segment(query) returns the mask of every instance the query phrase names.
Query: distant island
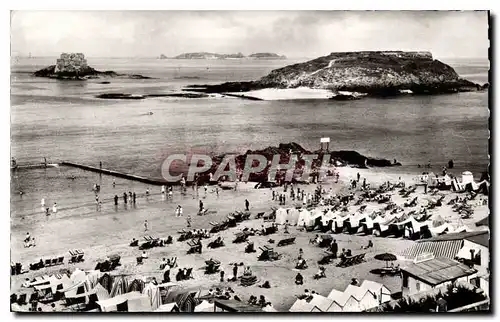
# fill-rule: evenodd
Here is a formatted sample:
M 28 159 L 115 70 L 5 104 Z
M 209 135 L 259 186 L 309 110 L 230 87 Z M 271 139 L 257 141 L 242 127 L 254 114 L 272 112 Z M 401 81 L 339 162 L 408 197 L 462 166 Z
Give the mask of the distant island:
M 265 59 L 263 60 L 272 59 L 282 60 L 287 59 L 287 57 L 283 55 L 279 55 L 275 53 L 255 53 L 248 56 L 249 58 L 258 59 Z
M 195 52 L 191 53 L 184 53 L 172 58 L 177 59 L 206 59 L 210 60 L 217 59 L 260 59 L 264 60 L 269 59 L 286 59 L 286 56 L 275 54 L 277 53 L 256 53 L 246 56 L 241 53 L 231 54 L 222 54 L 206 52 Z
M 82 53 L 62 53 L 56 63 L 56 65 L 52 65 L 37 71 L 33 75 L 37 77 L 44 77 L 65 80 L 84 80 L 89 79 L 112 78 L 143 79 L 150 79 L 150 77 L 134 74 L 120 74 L 113 71 L 99 71 L 87 65 L 87 61 Z
M 165 56 L 167 55 L 161 54 L 159 58 L 160 59 L 166 59 L 169 57 Z
M 452 67 L 438 60 L 434 60 L 431 52 L 380 51 L 363 51 L 361 52 L 337 52 L 305 62 L 286 66 L 272 71 L 267 75 L 258 80 L 242 82 L 231 82 L 215 85 L 190 85 L 184 90 L 208 93 L 238 93 L 247 92 L 244 96 L 252 96 L 262 90 L 285 90 L 289 92 L 300 89 L 323 91 L 331 93 L 328 98 L 340 100 L 356 99 L 366 96 L 374 96 L 381 97 L 412 94 L 421 95 L 475 91 L 483 90 L 488 88 L 488 84 L 480 85 L 461 78 Z

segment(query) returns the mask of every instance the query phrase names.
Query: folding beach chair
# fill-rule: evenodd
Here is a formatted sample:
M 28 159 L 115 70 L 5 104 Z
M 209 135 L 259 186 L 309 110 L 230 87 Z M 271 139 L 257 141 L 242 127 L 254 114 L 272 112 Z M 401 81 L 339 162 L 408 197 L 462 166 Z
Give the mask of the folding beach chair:
M 44 262 L 45 267 L 53 265 L 52 264 L 52 260 L 50 259 L 46 259 Z
M 59 265 L 64 263 L 64 256 L 60 256 L 58 259 L 57 264 Z
M 192 268 L 188 268 L 186 271 L 185 276 L 184 274 L 185 279 L 189 279 L 193 278 L 192 273 L 193 268 L 191 267 Z

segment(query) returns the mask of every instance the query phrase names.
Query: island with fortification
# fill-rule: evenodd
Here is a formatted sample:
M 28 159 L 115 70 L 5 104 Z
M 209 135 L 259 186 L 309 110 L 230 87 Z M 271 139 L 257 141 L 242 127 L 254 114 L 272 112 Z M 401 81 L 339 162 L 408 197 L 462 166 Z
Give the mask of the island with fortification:
M 55 65 L 51 65 L 47 67 L 37 71 L 32 74 L 36 77 L 44 77 L 62 80 L 84 80 L 89 79 L 112 78 L 144 79 L 150 79 L 150 77 L 134 74 L 122 74 L 112 71 L 98 71 L 87 64 L 87 60 L 83 53 L 62 53 L 57 60 Z
M 388 97 L 402 95 L 427 95 L 486 90 L 489 84 L 479 85 L 460 77 L 453 68 L 436 59 L 428 52 L 380 51 L 363 51 L 361 52 L 334 52 L 328 55 L 304 62 L 286 66 L 272 71 L 267 75 L 255 81 L 233 82 L 211 85 L 195 85 L 189 86 L 184 90 L 208 93 L 226 93 L 247 97 L 253 97 L 259 99 L 270 99 L 274 96 L 284 96 L 290 98 L 298 96 L 305 92 L 316 92 L 326 98 L 342 100 L 366 97 Z

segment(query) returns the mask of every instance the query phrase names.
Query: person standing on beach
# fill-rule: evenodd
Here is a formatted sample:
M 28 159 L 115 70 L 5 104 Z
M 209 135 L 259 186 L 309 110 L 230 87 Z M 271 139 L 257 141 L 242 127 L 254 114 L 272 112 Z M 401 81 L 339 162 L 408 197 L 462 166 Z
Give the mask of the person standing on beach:
M 219 187 L 220 186 L 216 185 L 215 189 L 217 197 L 219 196 Z
M 55 201 L 52 209 L 52 211 L 54 214 L 57 213 L 57 204 Z
M 146 219 L 144 222 L 144 226 L 145 230 L 144 229 L 145 232 L 148 231 L 148 222 Z
M 220 282 L 224 282 L 224 277 L 225 273 L 222 269 L 220 272 Z
M 357 176 L 357 182 L 361 181 L 360 180 L 360 174 L 358 171 Z
M 237 276 L 238 268 L 237 263 L 234 263 L 233 270 L 233 274 L 235 282 L 237 280 Z
M 246 198 L 245 200 L 245 207 L 246 211 L 249 211 L 249 206 L 250 204 L 248 200 Z
M 288 220 L 287 219 L 284 225 L 284 232 L 285 234 L 289 234 L 288 228 L 289 224 Z
M 164 195 L 165 193 L 165 187 L 163 184 L 161 187 L 161 194 Z
M 271 187 L 272 193 L 272 199 L 274 202 L 275 198 L 275 192 L 274 189 L 273 191 Z
M 125 191 L 123 194 L 124 205 L 125 204 L 127 204 L 127 195 Z
M 133 204 L 137 203 L 136 202 L 136 193 L 134 192 L 132 196 L 133 200 L 132 198 L 133 201 Z
M 147 188 L 146 191 L 146 197 L 150 196 L 149 195 L 149 188 Z
M 114 197 L 114 202 L 115 206 L 118 205 L 118 200 L 119 198 L 116 194 Z
M 366 178 L 364 178 L 363 181 L 363 190 L 366 190 Z
M 112 185 L 114 189 L 116 185 L 115 179 L 113 179 L 113 182 Z
M 174 187 L 170 186 L 168 188 L 168 196 L 171 200 L 173 196 L 173 188 Z
M 331 244 L 331 245 L 330 249 L 333 254 L 333 258 L 335 259 L 337 258 L 338 246 L 338 245 L 335 239 L 334 239 Z
M 41 201 L 41 207 L 44 208 L 45 208 L 45 198 L 42 198 Z
M 208 185 L 209 184 L 205 183 L 204 188 L 204 193 L 205 199 L 207 195 Z
M 191 226 L 191 218 L 189 214 L 186 219 L 187 224 L 187 228 L 190 228 Z
M 199 212 L 201 213 L 203 211 L 204 205 L 201 199 L 199 202 Z

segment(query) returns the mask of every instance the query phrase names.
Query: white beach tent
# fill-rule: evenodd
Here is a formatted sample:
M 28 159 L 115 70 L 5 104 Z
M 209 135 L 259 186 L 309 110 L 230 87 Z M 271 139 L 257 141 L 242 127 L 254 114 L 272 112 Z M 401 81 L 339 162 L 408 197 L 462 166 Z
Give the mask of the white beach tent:
M 109 299 L 99 301 L 95 302 L 99 305 L 102 312 L 112 312 L 117 311 L 117 305 L 127 302 L 128 312 L 148 312 L 152 311 L 150 301 L 148 296 L 144 295 L 139 292 L 134 291 L 129 293 L 121 294 Z
M 330 220 L 334 220 L 336 217 L 335 213 L 330 210 L 325 214 L 323 215 L 321 220 L 324 225 L 327 225 Z
M 299 210 L 295 208 L 292 208 L 288 210 L 288 216 L 287 218 L 289 222 L 289 224 L 293 225 L 297 225 L 299 217 Z
M 144 288 L 142 294 L 147 295 L 150 301 L 150 304 L 153 311 L 157 309 L 162 303 L 161 302 L 160 290 L 158 286 L 159 285 L 154 285 L 153 283 L 149 282 Z
M 156 312 L 172 312 L 177 311 L 178 313 L 178 306 L 176 302 L 174 302 L 170 303 L 164 304 L 158 307 L 155 311 Z M 196 313 L 196 310 L 195 311 Z
M 309 303 L 305 300 L 297 299 L 289 310 L 289 312 L 312 312 L 312 311 L 315 306 L 315 305 Z
M 288 210 L 280 207 L 280 208 L 276 210 L 276 217 L 275 222 L 280 225 L 284 224 L 286 222 L 288 215 Z
M 200 304 L 195 307 L 194 312 L 213 312 L 214 310 L 214 304 L 207 301 L 208 300 L 203 300 Z

